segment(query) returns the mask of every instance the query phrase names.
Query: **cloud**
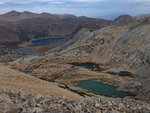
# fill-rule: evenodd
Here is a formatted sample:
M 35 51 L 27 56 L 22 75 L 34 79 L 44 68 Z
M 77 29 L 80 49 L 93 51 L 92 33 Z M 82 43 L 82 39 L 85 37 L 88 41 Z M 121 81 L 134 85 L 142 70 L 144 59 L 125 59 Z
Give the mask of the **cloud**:
M 64 4 L 64 2 L 54 1 L 50 3 L 57 4 Z
M 57 4 L 61 4 L 67 2 L 82 3 L 93 3 L 100 2 L 105 1 L 103 2 L 111 1 L 122 2 L 122 0 L 0 0 L 0 4 L 14 3 L 19 4 L 27 4 L 41 2 L 53 3 Z M 127 0 L 125 1 L 132 2 L 150 2 L 150 0 Z
M 79 16 L 83 15 L 93 17 L 97 17 L 101 15 L 111 15 L 115 13 L 128 14 L 135 15 L 145 13 L 150 13 L 150 0 L 0 0 L 0 13 L 4 13 L 10 11 L 10 10 L 25 11 L 27 10 L 28 11 L 39 13 L 43 12 L 56 13 L 61 13 L 61 14 L 65 13 L 74 14 Z
M 96 2 L 107 1 L 105 0 L 1 0 L 0 3 L 0 4 L 4 3 L 2 4 L 7 3 L 11 3 L 24 4 L 34 3 L 35 1 L 35 3 L 38 2 L 45 2 L 52 3 L 61 4 L 67 2 L 80 2 L 89 3 Z
M 135 1 L 146 2 L 150 2 L 150 0 L 133 0 Z
M 96 2 L 107 1 L 105 0 L 69 0 L 67 1 L 78 2 Z
M 0 4 L 4 4 L 4 2 L 0 1 Z

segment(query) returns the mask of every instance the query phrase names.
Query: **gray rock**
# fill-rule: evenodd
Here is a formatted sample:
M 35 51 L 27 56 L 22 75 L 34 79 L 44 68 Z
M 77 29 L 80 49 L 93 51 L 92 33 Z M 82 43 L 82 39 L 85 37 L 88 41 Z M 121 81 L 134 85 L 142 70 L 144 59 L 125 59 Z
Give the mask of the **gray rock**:
M 44 110 L 40 108 L 36 107 L 32 109 L 28 112 L 35 113 L 43 113 Z

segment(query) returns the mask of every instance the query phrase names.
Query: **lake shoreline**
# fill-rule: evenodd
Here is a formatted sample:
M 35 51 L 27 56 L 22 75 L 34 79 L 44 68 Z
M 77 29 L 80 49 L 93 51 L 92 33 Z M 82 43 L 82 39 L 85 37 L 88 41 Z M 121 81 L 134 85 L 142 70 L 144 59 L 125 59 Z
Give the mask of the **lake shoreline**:
M 41 51 L 40 52 L 40 48 L 43 48 L 48 46 L 48 47 L 54 44 L 63 39 L 64 38 L 46 38 L 42 39 L 44 38 L 40 39 L 34 40 L 32 42 L 23 44 L 23 46 L 17 50 L 14 51 L 14 53 L 19 53 L 33 55 L 39 55 L 45 53 Z

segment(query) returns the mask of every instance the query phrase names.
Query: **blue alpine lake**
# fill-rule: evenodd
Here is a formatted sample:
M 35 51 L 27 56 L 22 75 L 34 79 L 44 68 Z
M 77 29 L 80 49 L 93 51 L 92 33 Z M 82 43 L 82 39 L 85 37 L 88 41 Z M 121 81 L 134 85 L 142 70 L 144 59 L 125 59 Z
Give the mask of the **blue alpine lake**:
M 28 49 L 24 50 L 15 50 L 14 53 L 19 53 L 32 55 L 40 55 L 42 53 L 38 52 L 37 52 L 31 49 Z
M 61 38 L 48 38 L 44 39 L 41 39 L 33 41 L 32 40 L 32 44 L 27 46 L 30 46 L 28 47 L 39 46 L 43 46 L 53 44 L 63 39 Z M 16 50 L 12 53 L 20 53 L 32 55 L 39 55 L 42 53 L 38 52 L 37 52 L 31 49 L 25 49 L 21 50 Z
M 116 90 L 117 87 L 111 85 L 107 85 L 97 81 L 93 80 L 85 80 L 83 81 L 77 81 L 76 84 L 77 82 L 77 87 L 92 91 L 93 92 L 97 93 L 101 95 L 108 96 L 118 96 L 123 97 L 127 95 L 127 93 L 122 91 Z
M 32 44 L 28 46 L 42 46 L 52 44 L 53 44 L 63 39 L 61 38 L 48 38 L 46 39 L 41 39 L 33 41 L 32 40 Z

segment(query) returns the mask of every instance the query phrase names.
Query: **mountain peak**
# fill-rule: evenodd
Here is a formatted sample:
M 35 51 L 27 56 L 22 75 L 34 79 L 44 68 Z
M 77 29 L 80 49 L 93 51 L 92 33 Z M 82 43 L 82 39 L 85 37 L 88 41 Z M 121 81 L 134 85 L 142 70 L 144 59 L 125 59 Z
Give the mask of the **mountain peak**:
M 14 10 L 13 10 L 9 12 L 3 15 L 7 16 L 17 16 L 21 14 L 21 13 Z
M 134 21 L 134 18 L 132 16 L 128 15 L 121 15 L 114 20 L 115 22 L 123 24 Z

